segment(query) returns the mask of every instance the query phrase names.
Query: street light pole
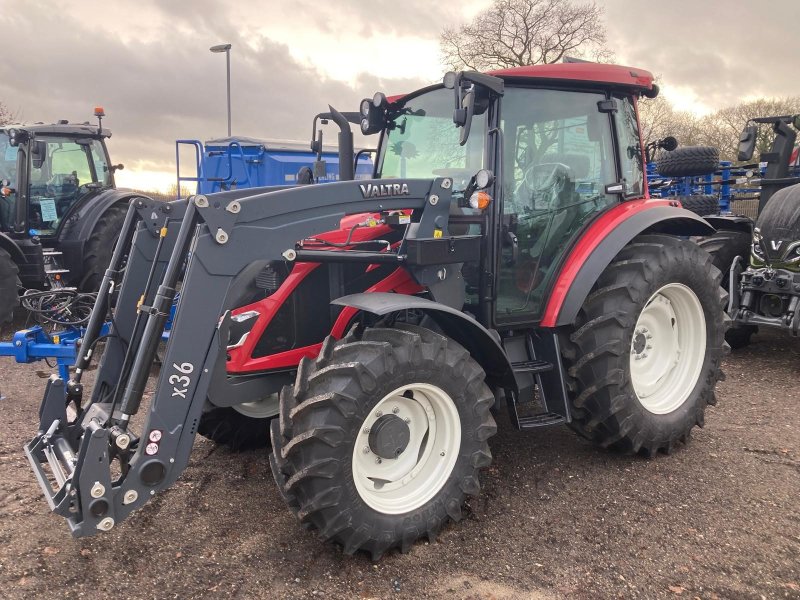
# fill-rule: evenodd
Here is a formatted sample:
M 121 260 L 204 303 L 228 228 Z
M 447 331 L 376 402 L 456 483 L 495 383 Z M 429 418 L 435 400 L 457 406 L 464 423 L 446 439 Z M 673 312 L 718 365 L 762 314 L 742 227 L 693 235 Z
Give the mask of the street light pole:
M 230 73 L 230 51 L 232 46 L 229 42 L 228 44 L 222 44 L 213 46 L 209 49 L 213 53 L 220 53 L 224 52 L 226 55 L 226 65 L 227 111 L 228 137 L 231 137 L 231 106 Z

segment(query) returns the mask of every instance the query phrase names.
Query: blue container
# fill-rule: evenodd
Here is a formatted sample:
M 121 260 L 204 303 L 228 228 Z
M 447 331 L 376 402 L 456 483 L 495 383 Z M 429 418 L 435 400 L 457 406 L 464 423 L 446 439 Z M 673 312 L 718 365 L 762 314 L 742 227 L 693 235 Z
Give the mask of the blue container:
M 262 140 L 244 137 L 234 137 L 206 141 L 204 145 L 198 140 L 177 140 L 176 145 L 176 159 L 178 174 L 178 190 L 183 182 L 197 182 L 197 193 L 207 194 L 230 189 L 280 185 L 291 185 L 296 183 L 298 171 L 305 165 L 313 170 L 316 156 L 306 143 L 275 140 Z M 317 179 L 321 183 L 337 181 L 339 177 L 339 162 L 336 147 L 325 147 L 321 158 L 325 163 L 325 175 Z M 181 145 L 194 147 L 197 176 L 181 176 L 180 171 L 180 153 Z M 373 165 L 367 156 L 360 155 L 356 171 L 356 179 L 367 179 L 372 177 Z

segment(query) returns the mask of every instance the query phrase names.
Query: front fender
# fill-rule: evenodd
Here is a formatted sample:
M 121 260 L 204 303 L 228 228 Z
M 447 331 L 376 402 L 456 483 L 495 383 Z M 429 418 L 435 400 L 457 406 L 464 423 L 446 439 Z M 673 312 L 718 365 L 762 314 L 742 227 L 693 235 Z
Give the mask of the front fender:
M 372 292 L 349 295 L 335 300 L 333 304 L 355 308 L 359 310 L 377 315 L 384 315 L 405 310 L 420 310 L 432 319 L 442 330 L 445 334 L 466 348 L 485 371 L 490 386 L 517 391 L 517 386 L 509 360 L 496 337 L 472 317 L 451 307 L 419 297 L 401 294 Z
M 4 233 L 0 232 L 0 247 L 8 252 L 17 265 L 22 265 L 28 262 L 24 253 L 18 244 L 10 237 Z
M 605 213 L 592 224 L 575 244 L 563 266 L 553 287 L 540 325 L 544 327 L 555 327 L 573 324 L 580 309 L 596 281 L 618 253 L 636 236 L 643 233 L 662 233 L 679 236 L 712 235 L 716 230 L 699 216 L 666 200 L 640 200 L 621 204 Z

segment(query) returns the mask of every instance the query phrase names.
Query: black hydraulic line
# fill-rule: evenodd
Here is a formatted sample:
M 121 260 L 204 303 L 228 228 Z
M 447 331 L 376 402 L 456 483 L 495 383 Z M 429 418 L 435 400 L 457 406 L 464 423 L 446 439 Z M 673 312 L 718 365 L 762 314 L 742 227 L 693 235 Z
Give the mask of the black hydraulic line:
M 192 241 L 197 223 L 197 207 L 193 202 L 189 202 L 163 280 L 156 293 L 152 307 L 140 307 L 149 313 L 141 340 L 122 395 L 120 409 L 122 416 L 119 423 L 124 430 L 130 417 L 138 411 L 147 381 L 176 292 L 176 288 L 183 263 Z
M 165 222 L 159 233 L 159 237 L 154 255 L 141 297 L 140 298 L 131 338 L 131 342 L 126 349 L 122 368 L 120 372 L 120 378 L 115 387 L 112 402 L 112 412 L 119 398 L 120 385 L 126 378 L 131 364 L 134 358 L 138 345 L 136 341 L 142 334 L 142 313 L 139 309 L 149 296 L 155 276 L 156 269 L 159 261 L 164 241 L 168 232 L 169 219 L 165 219 Z
M 110 304 L 113 282 L 118 275 L 128 246 L 129 246 L 137 216 L 137 210 L 134 201 L 129 205 L 123 224 L 120 238 L 114 249 L 110 265 L 105 272 L 91 313 L 75 364 L 74 373 L 67 385 L 68 396 L 77 395 L 78 405 L 80 398 L 80 381 L 83 373 L 90 363 L 94 344 L 105 321 Z
M 341 263 L 382 263 L 399 264 L 405 261 L 405 256 L 394 253 L 378 252 L 372 252 L 352 250 L 337 251 L 325 250 L 295 250 L 296 257 L 292 261 L 297 262 Z

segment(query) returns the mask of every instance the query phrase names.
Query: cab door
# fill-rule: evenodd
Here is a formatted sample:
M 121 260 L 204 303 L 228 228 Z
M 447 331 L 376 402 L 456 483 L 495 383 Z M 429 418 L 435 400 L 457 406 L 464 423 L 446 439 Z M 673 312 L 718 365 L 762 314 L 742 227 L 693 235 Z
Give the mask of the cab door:
M 536 322 L 541 317 L 545 297 L 567 251 L 588 221 L 617 202 L 618 196 L 606 193 L 606 186 L 620 181 L 612 132 L 612 117 L 608 110 L 608 97 L 604 92 L 522 88 L 507 88 L 502 100 L 501 125 L 503 131 L 502 168 L 501 247 L 495 319 L 498 325 Z

